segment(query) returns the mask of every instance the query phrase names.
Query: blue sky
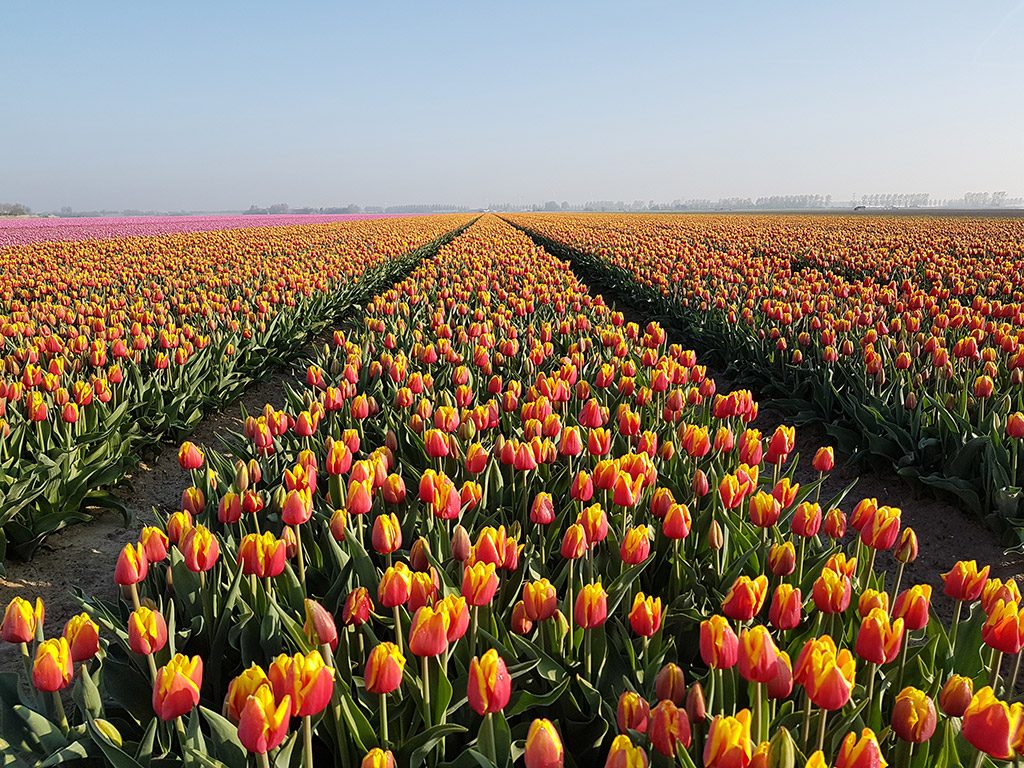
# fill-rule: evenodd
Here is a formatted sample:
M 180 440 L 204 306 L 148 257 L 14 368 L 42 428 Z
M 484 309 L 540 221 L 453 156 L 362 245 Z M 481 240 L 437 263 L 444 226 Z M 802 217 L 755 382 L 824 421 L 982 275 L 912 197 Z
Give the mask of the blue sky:
M 1024 0 L 902 2 L 534 3 L 385 2 L 360 4 L 305 2 L 5 2 L 0 23 L 0 201 L 21 201 L 35 208 L 235 209 L 283 201 L 295 205 L 386 204 L 444 201 L 472 205 L 503 201 L 685 198 L 810 193 L 853 194 L 926 191 L 947 198 L 968 191 L 1024 190 Z

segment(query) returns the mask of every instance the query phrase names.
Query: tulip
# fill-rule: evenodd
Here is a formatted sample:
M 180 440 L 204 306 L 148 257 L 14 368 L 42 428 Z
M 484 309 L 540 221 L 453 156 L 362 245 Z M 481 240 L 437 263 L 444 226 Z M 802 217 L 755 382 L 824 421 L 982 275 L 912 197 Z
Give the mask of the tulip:
M 405 604 L 409 599 L 412 586 L 412 572 L 405 563 L 398 562 L 391 566 L 383 573 L 378 589 L 378 600 L 384 607 L 391 608 Z
M 147 526 L 142 529 L 139 538 L 139 542 L 142 546 L 147 560 L 150 564 L 161 562 L 166 559 L 169 543 L 169 539 L 166 533 L 159 528 L 152 526 Z
M 760 491 L 751 498 L 749 504 L 749 512 L 751 523 L 759 528 L 770 528 L 778 521 L 782 508 L 779 502 L 770 494 Z
M 368 591 L 365 587 L 357 587 L 347 596 L 342 615 L 343 625 L 348 626 L 360 626 L 366 623 L 373 610 L 373 604 Z
M 786 462 L 790 453 L 794 450 L 795 444 L 795 428 L 779 425 L 771 437 L 765 457 L 765 461 L 769 464 L 780 465 Z
M 633 744 L 628 736 L 622 733 L 614 738 L 604 768 L 647 768 L 648 764 L 647 756 L 642 747 Z
M 684 703 L 686 691 L 685 677 L 682 668 L 675 664 L 670 662 L 660 669 L 655 678 L 655 695 L 660 700 L 669 699 L 679 707 Z
M 16 596 L 9 603 L 5 611 L 3 621 L 0 625 L 0 636 L 4 641 L 12 643 L 28 643 L 34 640 L 42 625 L 44 617 L 44 606 L 42 600 L 37 597 L 34 605 L 21 597 Z
M 56 692 L 68 686 L 74 678 L 73 661 L 69 644 L 65 636 L 42 641 L 37 647 L 32 669 L 32 680 L 36 689 L 45 692 Z
M 924 628 L 928 622 L 932 589 L 930 585 L 916 585 L 900 593 L 896 599 L 893 609 L 893 616 L 904 620 L 905 628 L 910 631 L 914 631 Z
M 1017 654 L 1024 646 L 1024 612 L 1016 602 L 1009 602 L 999 599 L 994 605 L 988 615 L 982 627 L 982 639 L 985 644 L 1004 654 Z
M 842 743 L 835 761 L 835 768 L 884 768 L 887 764 L 882 755 L 880 747 L 874 732 L 868 728 L 864 728 L 859 737 L 853 732 L 847 734 Z
M 912 528 L 906 527 L 902 531 L 899 537 L 894 554 L 895 559 L 903 565 L 914 562 L 917 559 L 919 551 L 919 545 L 916 533 Z
M 533 523 L 540 525 L 549 525 L 555 520 L 555 515 L 553 501 L 550 493 L 543 492 L 536 494 L 531 507 L 530 518 Z
M 738 660 L 738 668 L 742 677 L 750 682 L 763 683 L 769 682 L 777 673 L 776 664 L 778 653 L 777 649 L 767 629 L 763 626 L 757 625 L 748 630 L 743 630 L 740 636 Z
M 714 615 L 709 619 L 705 620 L 701 623 L 699 644 L 702 661 L 712 670 L 731 669 L 738 662 L 739 640 L 726 619 L 718 615 Z
M 781 631 L 793 629 L 799 625 L 802 617 L 802 599 L 801 590 L 783 582 L 775 590 L 769 609 L 769 620 L 773 627 Z
M 776 483 L 772 491 L 773 496 L 783 508 L 787 508 L 793 504 L 800 487 L 800 483 L 793 483 L 790 478 L 784 477 Z
M 794 512 L 790 522 L 791 529 L 794 535 L 804 538 L 811 538 L 817 535 L 820 529 L 822 521 L 822 511 L 819 504 L 805 501 L 800 503 Z
M 522 597 L 527 617 L 532 621 L 544 621 L 551 617 L 557 608 L 557 596 L 554 586 L 546 579 L 541 579 L 524 584 Z
M 845 537 L 847 528 L 847 520 L 846 516 L 840 508 L 833 508 L 827 513 L 824 523 L 824 527 L 827 535 L 835 541 L 839 541 Z
M 634 691 L 625 691 L 620 695 L 616 710 L 616 721 L 620 732 L 624 733 L 629 730 L 634 730 L 642 734 L 647 732 L 650 713 L 650 707 L 646 700 Z
M 652 636 L 660 629 L 662 620 L 662 606 L 660 597 L 649 597 L 640 591 L 635 597 L 628 617 L 632 628 L 635 633 L 643 637 L 648 638 Z
M 620 546 L 620 557 L 625 565 L 636 565 L 644 561 L 650 555 L 650 545 L 649 530 L 646 525 L 639 525 L 627 530 Z
M 751 712 L 745 708 L 732 717 L 718 715 L 712 722 L 705 743 L 703 757 L 705 768 L 730 768 L 747 766 L 750 762 L 754 748 L 751 738 Z
M 942 575 L 944 586 L 944 594 L 958 601 L 971 602 L 979 599 L 988 580 L 990 565 L 979 570 L 975 560 L 957 562 L 950 571 Z
M 467 603 L 472 606 L 481 606 L 490 604 L 499 586 L 495 565 L 491 563 L 478 562 L 470 566 L 464 566 L 461 594 L 466 598 Z
M 271 688 L 270 683 L 266 674 L 262 668 L 254 663 L 230 682 L 228 688 L 223 708 L 224 716 L 237 725 L 246 702 L 261 687 Z
M 679 748 L 688 749 L 691 743 L 691 733 L 690 724 L 685 709 L 680 708 L 669 699 L 663 699 L 651 711 L 647 733 L 652 745 L 658 752 L 667 757 L 674 757 Z
M 600 626 L 605 622 L 607 615 L 607 595 L 600 582 L 589 584 L 585 584 L 581 589 L 576 599 L 573 613 L 576 624 L 584 629 L 590 629 Z
M 834 455 L 834 451 L 832 447 L 823 447 L 818 449 L 813 458 L 812 462 L 812 466 L 814 470 L 822 474 L 830 472 L 833 470 L 835 464 Z
M 259 578 L 269 578 L 279 576 L 284 570 L 287 557 L 287 549 L 285 540 L 276 538 L 270 531 L 262 534 L 251 533 L 246 535 L 238 545 L 237 560 L 243 574 L 255 576 Z
M 160 613 L 145 606 L 140 606 L 129 615 L 127 630 L 129 645 L 132 651 L 140 655 L 148 655 L 156 653 L 163 649 L 167 642 L 168 634 L 166 622 Z
M 115 584 L 132 586 L 145 579 L 148 572 L 148 561 L 141 544 L 126 544 L 119 555 L 115 568 L 114 578 Z
M 663 518 L 662 531 L 667 538 L 674 540 L 679 540 L 687 538 L 690 532 L 692 525 L 692 520 L 689 508 L 685 504 L 679 503 L 672 503 Z
M 742 574 L 737 578 L 723 600 L 722 611 L 727 617 L 740 622 L 750 621 L 760 612 L 766 597 L 768 584 L 767 577 L 763 574 L 754 579 Z
M 593 504 L 582 510 L 576 521 L 582 525 L 589 547 L 594 547 L 606 538 L 608 531 L 608 519 L 600 504 Z
M 891 622 L 889 617 L 883 608 L 875 607 L 862 620 L 856 641 L 855 650 L 860 657 L 871 664 L 880 665 L 893 662 L 902 648 L 904 624 L 903 620 L 898 618 Z
M 965 739 L 980 751 L 995 759 L 1008 760 L 1015 755 L 1015 745 L 1022 727 L 1024 715 L 1024 705 L 1018 702 L 1011 705 L 997 699 L 991 687 L 987 686 L 976 692 L 963 715 L 962 732 Z
M 421 606 L 414 614 L 409 634 L 409 651 L 419 657 L 432 657 L 440 655 L 448 646 L 448 634 L 451 618 L 447 611 L 440 607 L 436 609 L 429 606 Z
M 823 614 L 843 613 L 847 608 L 851 599 L 852 589 L 850 578 L 846 575 L 825 566 L 820 576 L 814 583 L 812 593 L 815 605 Z
M 546 719 L 535 719 L 531 724 L 527 736 L 524 754 L 525 768 L 563 768 L 564 762 L 564 750 L 560 736 L 552 723 Z
M 396 644 L 388 642 L 382 642 L 373 648 L 370 652 L 364 673 L 364 681 L 366 690 L 370 693 L 383 694 L 391 693 L 399 687 L 401 683 L 406 660 Z
M 280 700 L 285 696 L 291 696 L 294 716 L 303 718 L 315 715 L 321 712 L 329 702 L 334 688 L 334 670 L 326 665 L 319 651 L 314 649 L 307 654 L 297 653 L 293 656 L 282 654 L 275 658 L 268 670 L 268 676 L 276 697 Z
M 64 628 L 63 636 L 69 644 L 72 661 L 78 663 L 89 660 L 95 656 L 99 649 L 99 628 L 96 622 L 86 613 L 80 613 L 69 619 Z
M 856 663 L 853 657 L 847 649 L 837 650 L 834 641 L 826 635 L 807 642 L 798 658 L 794 674 L 795 680 L 805 687 L 810 701 L 820 708 L 831 711 L 839 709 L 849 701 L 854 686 Z
M 304 601 L 305 616 L 304 629 L 305 634 L 313 644 L 321 646 L 328 646 L 333 650 L 337 650 L 338 640 L 338 634 L 334 619 L 330 612 L 318 602 L 306 597 Z
M 238 738 L 243 747 L 251 753 L 263 755 L 280 745 L 287 735 L 292 706 L 291 696 L 286 695 L 276 702 L 273 690 L 267 686 L 260 686 L 248 697 L 241 711 L 238 724 Z
M 906 687 L 897 695 L 892 714 L 892 725 L 894 733 L 902 740 L 913 743 L 922 743 L 930 739 L 936 728 L 937 719 L 935 707 L 931 698 L 923 692 L 913 687 Z
M 796 552 L 795 547 L 792 541 L 787 541 L 772 545 L 768 557 L 768 565 L 773 575 L 781 577 L 790 575 L 795 571 L 796 565 Z
M 946 682 L 939 694 L 939 704 L 945 714 L 950 717 L 962 717 L 973 699 L 974 692 L 972 679 L 954 673 Z
M 198 705 L 202 681 L 203 667 L 202 659 L 198 656 L 188 657 L 177 653 L 167 664 L 158 670 L 153 688 L 152 704 L 155 714 L 165 721 L 172 720 L 185 714 Z
M 474 657 L 470 663 L 467 696 L 470 706 L 478 715 L 483 716 L 501 711 L 508 704 L 511 693 L 511 680 L 504 661 L 498 655 L 496 649 L 490 649 L 481 657 Z
M 878 508 L 875 513 L 860 530 L 860 538 L 863 543 L 875 550 L 887 550 L 892 548 L 896 541 L 900 531 L 901 515 L 901 509 L 892 507 L 884 506 Z
M 396 762 L 393 753 L 389 750 L 384 750 L 378 747 L 370 750 L 364 757 L 360 764 L 360 768 L 396 768 Z
M 586 534 L 583 526 L 578 523 L 574 523 L 567 528 L 562 541 L 560 552 L 564 558 L 574 560 L 581 558 L 587 551 L 587 543 Z
M 372 531 L 372 545 L 377 553 L 383 555 L 391 554 L 399 549 L 402 544 L 402 532 L 396 515 L 392 513 L 380 513 L 374 521 Z
M 198 469 L 203 465 L 205 458 L 201 450 L 191 442 L 186 441 L 179 447 L 178 456 L 179 464 L 182 470 L 189 471 Z

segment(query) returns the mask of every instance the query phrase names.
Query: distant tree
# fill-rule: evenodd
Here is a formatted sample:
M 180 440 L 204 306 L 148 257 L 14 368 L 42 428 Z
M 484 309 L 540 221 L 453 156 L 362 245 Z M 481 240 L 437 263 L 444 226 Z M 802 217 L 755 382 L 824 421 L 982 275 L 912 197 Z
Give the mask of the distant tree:
M 30 214 L 31 210 L 29 207 L 19 203 L 0 203 L 0 216 L 21 216 Z

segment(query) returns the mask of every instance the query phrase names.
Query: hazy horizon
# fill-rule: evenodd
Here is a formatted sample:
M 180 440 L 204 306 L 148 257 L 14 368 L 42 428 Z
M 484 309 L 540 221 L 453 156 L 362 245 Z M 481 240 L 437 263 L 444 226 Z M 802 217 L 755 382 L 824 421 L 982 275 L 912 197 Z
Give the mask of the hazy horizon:
M 341 8 L 325 3 L 182 3 L 167 7 L 107 3 L 47 5 L 8 1 L 0 34 L 0 60 L 10 74 L 0 95 L 0 143 L 6 149 L 0 179 L 0 200 L 45 210 L 236 210 L 282 202 L 297 206 L 528 203 L 545 201 L 658 200 L 829 193 L 837 200 L 868 194 L 927 192 L 935 198 L 956 198 L 969 191 L 1024 195 L 1024 100 L 1014 96 L 1024 75 L 1024 1 L 978 5 L 916 1 L 898 4 L 737 3 L 689 8 L 675 3 L 519 3 L 508 7 L 398 3 Z

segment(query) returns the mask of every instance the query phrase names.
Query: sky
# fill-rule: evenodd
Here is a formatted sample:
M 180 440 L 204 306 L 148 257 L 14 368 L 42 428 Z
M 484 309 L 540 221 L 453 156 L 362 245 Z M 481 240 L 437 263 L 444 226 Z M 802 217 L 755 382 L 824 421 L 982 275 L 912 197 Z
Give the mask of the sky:
M 281 202 L 296 206 L 444 203 L 477 206 L 498 202 L 681 199 L 811 193 L 849 199 L 853 194 L 928 192 L 935 197 L 958 197 L 966 191 L 1024 191 L 1024 0 L 839 2 L 513 2 L 195 2 L 4 2 L 0 42 L 0 202 L 22 202 L 36 210 L 77 209 L 232 210 Z

